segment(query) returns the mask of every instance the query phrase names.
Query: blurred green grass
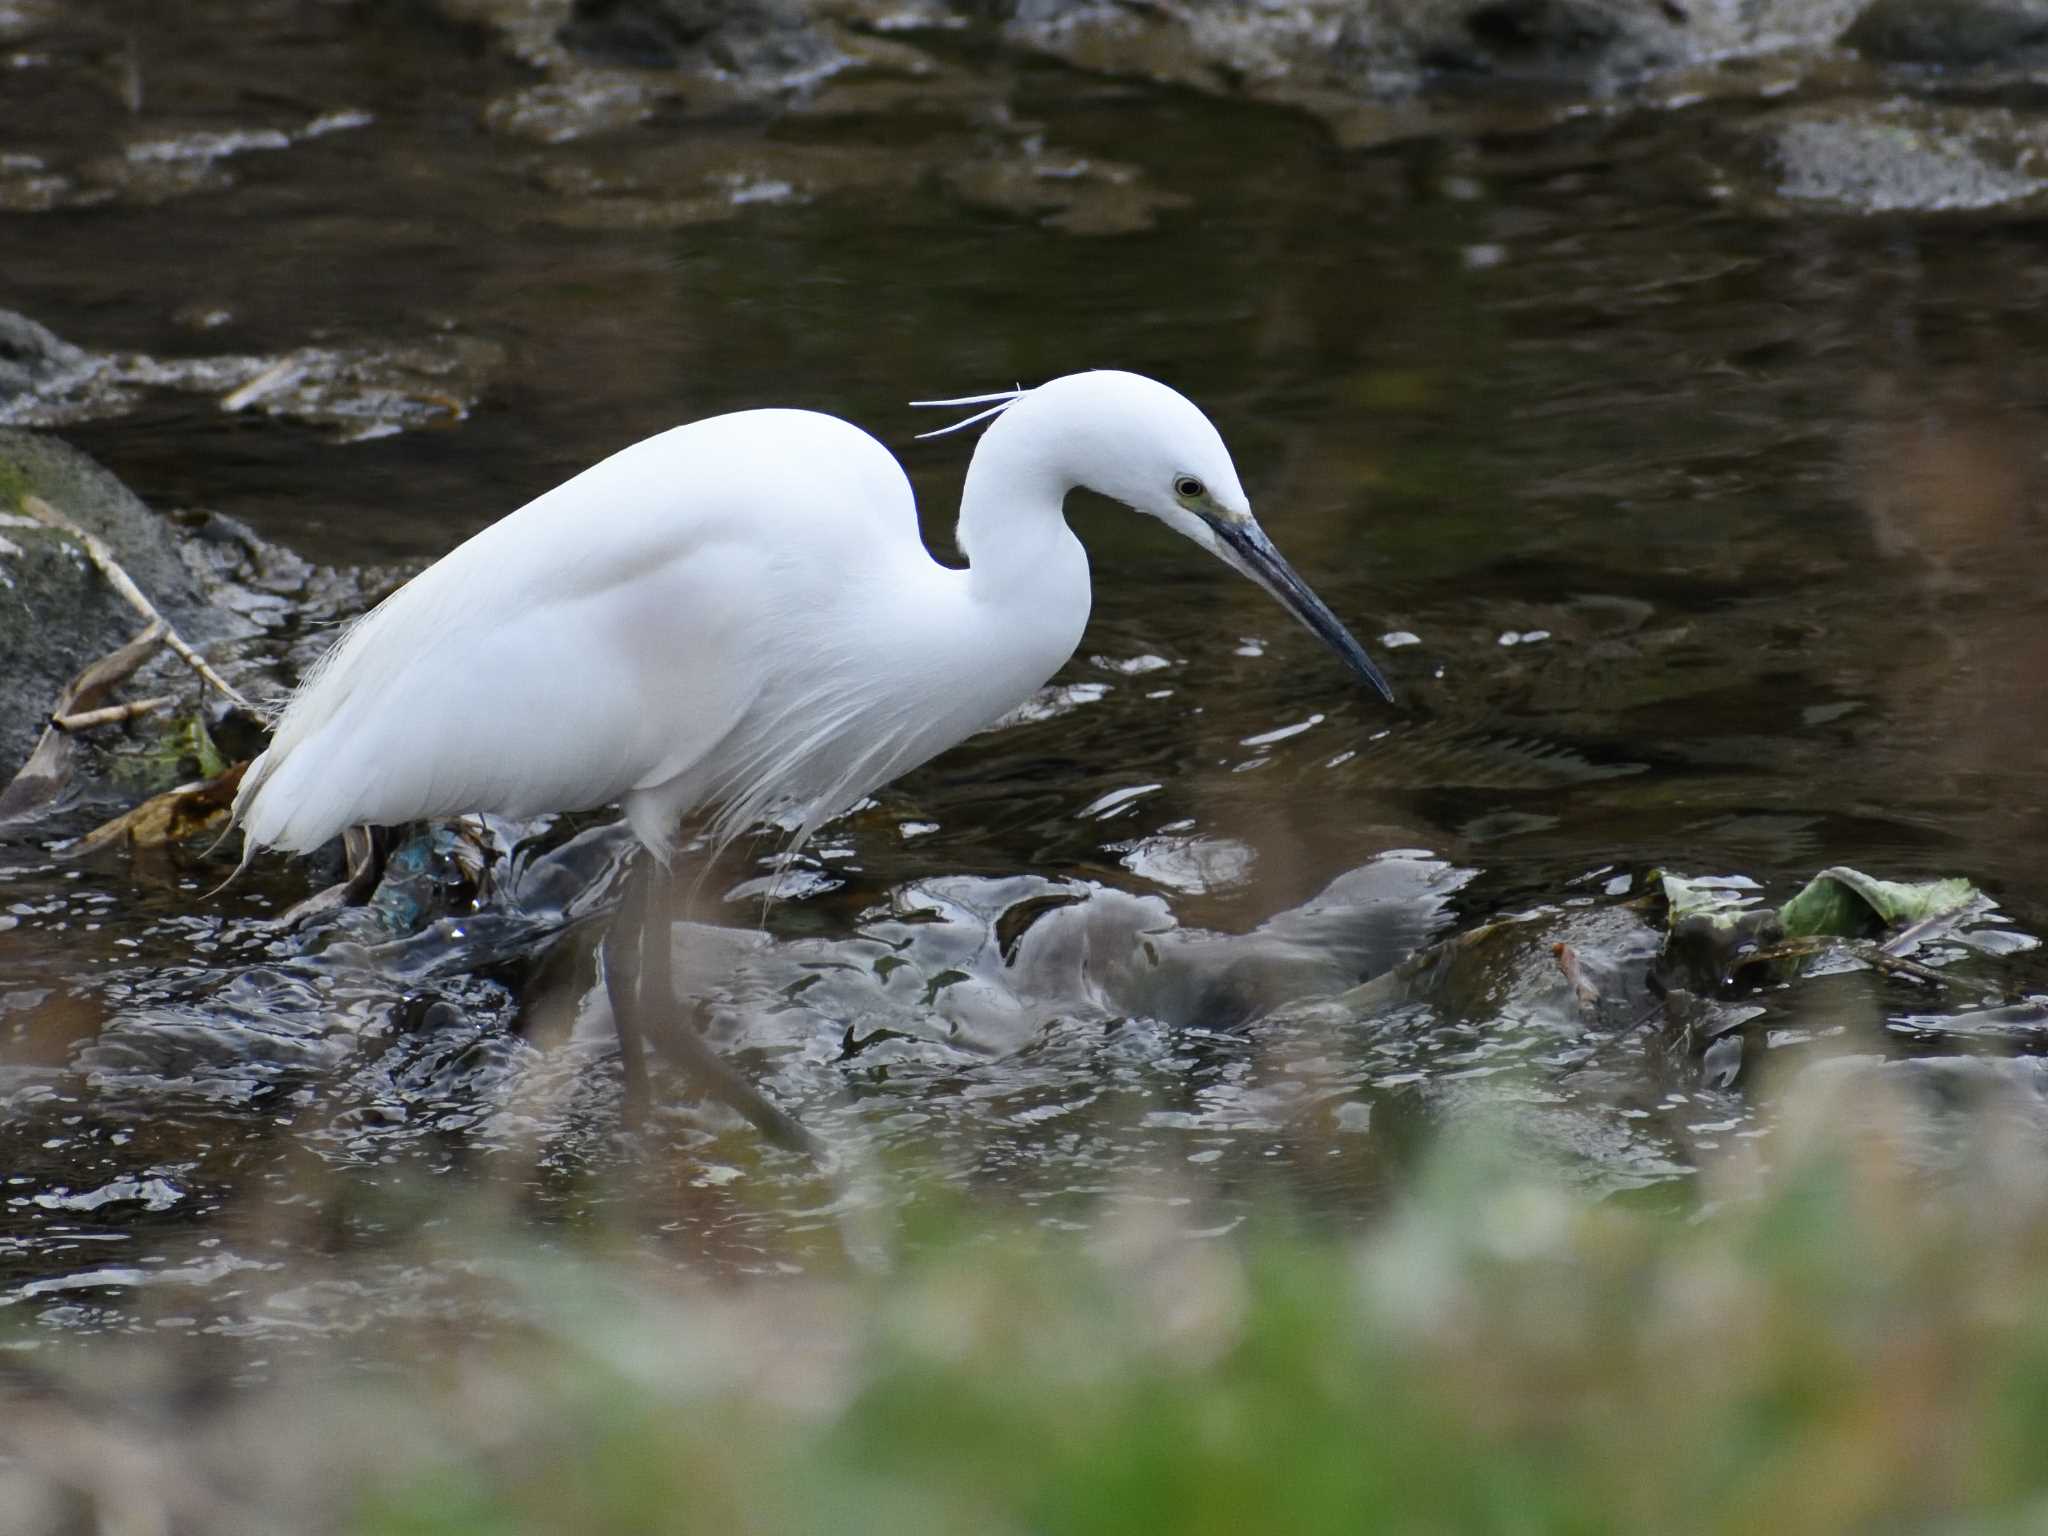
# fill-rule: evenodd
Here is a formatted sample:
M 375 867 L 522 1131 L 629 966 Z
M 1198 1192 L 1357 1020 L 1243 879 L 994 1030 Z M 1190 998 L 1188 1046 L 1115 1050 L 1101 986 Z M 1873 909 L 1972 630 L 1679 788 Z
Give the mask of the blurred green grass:
M 885 1268 L 741 1283 L 692 1279 L 606 1237 L 541 1251 L 513 1219 L 431 1221 L 441 1261 L 456 1253 L 515 1324 L 483 1332 L 452 1318 L 438 1348 L 396 1338 L 337 1341 L 334 1359 L 231 1390 L 199 1391 L 158 1364 L 124 1381 L 115 1353 L 90 1345 L 70 1382 L 14 1392 L 0 1375 L 0 1531 L 337 1531 L 359 1536 L 539 1536 L 543 1533 L 945 1533 L 1504 1532 L 2024 1532 L 2048 1523 L 2048 1147 L 2033 1077 L 1965 1061 L 1936 1108 L 1872 1059 L 1805 1075 L 1764 1135 L 1731 1150 L 1684 1208 L 1597 1198 L 1496 1135 L 1448 1135 L 1395 1205 L 1361 1236 L 1319 1230 L 1276 1199 L 1259 1219 L 1216 1232 L 1199 1186 L 1124 1191 L 1105 1200 L 1089 1231 L 1053 1230 L 968 1198 L 895 1238 Z
M 1190 1239 L 1166 1202 L 1139 1203 L 1088 1238 L 978 1228 L 970 1213 L 887 1275 L 637 1305 L 567 1305 L 545 1356 L 496 1363 L 528 1394 L 510 1434 L 489 1445 L 454 1421 L 429 1469 L 390 1479 L 356 1508 L 349 1528 L 366 1536 L 469 1536 L 478 1532 L 1315 1532 L 1472 1530 L 1509 1532 L 2022 1531 L 2048 1526 L 2048 1198 L 2040 1146 L 1987 1128 L 1964 1167 L 1933 1175 L 1902 1154 L 1913 1108 L 1858 1089 L 1831 1105 L 1806 1105 L 1774 1139 L 1783 1165 L 1726 1169 L 1690 1215 L 1593 1201 L 1471 1139 L 1443 1149 L 1415 1192 L 1367 1239 L 1336 1241 L 1272 1220 L 1257 1230 Z

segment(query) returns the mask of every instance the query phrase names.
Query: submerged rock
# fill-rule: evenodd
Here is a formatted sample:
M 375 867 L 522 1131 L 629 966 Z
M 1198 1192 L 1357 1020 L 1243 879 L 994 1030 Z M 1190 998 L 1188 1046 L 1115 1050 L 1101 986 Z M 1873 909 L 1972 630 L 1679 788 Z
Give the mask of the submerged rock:
M 16 150 L 0 152 L 0 211 L 35 212 L 119 205 L 149 207 L 229 190 L 238 184 L 237 167 L 247 156 L 273 154 L 334 133 L 367 127 L 374 119 L 365 111 L 343 107 L 300 120 L 254 120 L 224 126 L 206 122 L 153 121 L 153 130 L 112 151 L 81 158 L 32 154 Z
M 1891 62 L 1946 65 L 2013 64 L 2026 62 L 2021 56 L 2048 54 L 2048 0 L 1873 0 L 1845 35 L 1844 42 L 1870 58 Z
M 82 349 L 63 340 L 37 322 L 13 312 L 0 310 L 0 407 L 30 395 L 64 391 L 87 379 L 94 369 L 93 359 Z
M 1716 58 L 1829 41 L 1853 13 L 1853 5 L 1812 0 L 1767 0 L 1762 4 L 1730 4 L 1723 0 L 1477 0 L 1380 0 L 1380 4 L 1355 10 L 1346 32 L 1355 45 L 1379 41 L 1382 52 L 1423 69 L 1564 82 L 1614 82 Z
M 799 0 L 578 0 L 559 37 L 569 49 L 606 64 L 665 69 L 704 66 L 751 79 L 782 80 L 826 71 L 840 58 L 838 49 L 816 24 L 812 8 Z
M 225 412 L 255 411 L 332 429 L 340 441 L 359 441 L 464 420 L 505 358 L 499 343 L 445 332 L 414 341 L 301 346 L 281 355 L 226 355 L 164 358 L 138 353 L 92 353 L 59 338 L 36 322 L 0 309 L 0 425 L 54 427 L 125 414 L 146 389 L 213 395 Z

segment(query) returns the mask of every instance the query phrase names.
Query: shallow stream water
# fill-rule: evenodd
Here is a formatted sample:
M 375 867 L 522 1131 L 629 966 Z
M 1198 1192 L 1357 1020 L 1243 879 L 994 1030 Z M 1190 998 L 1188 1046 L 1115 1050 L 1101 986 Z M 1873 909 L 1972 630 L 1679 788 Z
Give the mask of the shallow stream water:
M 867 425 L 904 456 L 943 554 L 968 442 L 916 443 L 909 401 L 1109 364 L 1154 373 L 1194 396 L 1221 426 L 1268 530 L 1329 604 L 1375 645 L 1403 700 L 1387 710 L 1260 595 L 1152 524 L 1100 503 L 1073 509 L 1096 564 L 1096 616 L 1080 655 L 1023 715 L 890 787 L 777 878 L 768 835 L 703 874 L 677 959 L 704 1028 L 847 1161 L 828 1178 L 658 1073 L 660 1109 L 628 1135 L 588 954 L 621 848 L 599 825 L 509 829 L 489 900 L 451 913 L 418 841 L 375 908 L 295 939 L 264 926 L 322 875 L 274 858 L 215 896 L 233 854 L 75 859 L 31 828 L 0 843 L 0 1320 L 27 1342 L 84 1329 L 241 1338 L 248 1357 L 489 1307 L 458 1241 L 429 1263 L 401 1235 L 496 1212 L 543 1236 L 597 1228 L 671 1263 L 749 1275 L 836 1266 L 903 1208 L 984 1198 L 1043 1222 L 1086 1225 L 1118 1202 L 1182 1201 L 1214 1230 L 1274 1206 L 1345 1224 L 1384 1208 L 1429 1129 L 1481 1111 L 1597 1188 L 1678 1201 L 1715 1151 L 1769 1134 L 1773 1070 L 1827 1049 L 1925 1064 L 2026 1055 L 2042 1041 L 2046 718 L 2041 434 L 2048 327 L 2037 223 L 1964 215 L 1871 215 L 1786 206 L 1754 168 L 1756 124 L 1783 103 L 1736 100 L 1339 151 L 1310 120 L 947 46 L 944 78 L 847 81 L 784 113 L 660 104 L 619 125 L 564 107 L 479 33 L 346 6 L 208 3 L 156 10 L 85 0 L 0 10 L 0 300 L 125 367 L 118 395 L 62 403 L 50 419 L 157 506 L 216 508 L 325 566 L 414 566 L 604 453 L 680 419 L 767 402 L 827 408 Z M 1834 863 L 1893 878 L 1965 876 L 1994 904 L 1922 955 L 1949 984 L 1846 968 L 1753 999 L 1736 1058 L 1712 1056 L 1639 986 L 1656 938 L 1633 907 L 1655 868 L 1744 878 L 1774 901 Z M 1507 916 L 1530 935 L 1397 995 L 1345 996 L 1423 944 Z M 288 382 L 223 409 L 262 359 L 354 358 L 319 399 Z M 1556 943 L 1583 957 L 1595 1002 L 1559 967 Z

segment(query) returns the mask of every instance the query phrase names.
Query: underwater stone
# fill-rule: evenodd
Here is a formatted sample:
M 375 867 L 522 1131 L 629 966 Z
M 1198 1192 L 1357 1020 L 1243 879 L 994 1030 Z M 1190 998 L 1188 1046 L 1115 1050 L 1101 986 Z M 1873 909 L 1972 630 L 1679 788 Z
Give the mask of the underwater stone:
M 1895 63 L 1958 64 L 2023 63 L 2020 54 L 2036 55 L 2048 50 L 2048 0 L 1876 0 L 1859 17 L 1843 41 L 1869 57 Z

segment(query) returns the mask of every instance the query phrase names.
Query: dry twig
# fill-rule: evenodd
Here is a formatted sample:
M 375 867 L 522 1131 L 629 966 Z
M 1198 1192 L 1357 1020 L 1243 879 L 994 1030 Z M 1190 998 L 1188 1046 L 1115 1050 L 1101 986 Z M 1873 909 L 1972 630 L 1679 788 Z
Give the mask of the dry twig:
M 168 626 L 158 617 L 122 647 L 87 666 L 63 689 L 48 725 L 26 763 L 0 793 L 0 825 L 39 812 L 55 801 L 69 779 L 76 746 L 74 737 L 54 722 L 59 718 L 97 711 L 112 688 L 140 668 L 158 650 Z
M 237 413 L 255 401 L 295 383 L 305 372 L 304 362 L 292 357 L 286 357 L 268 367 L 223 397 L 219 403 L 224 412 Z
M 108 724 L 117 724 L 168 707 L 176 702 L 174 696 L 164 695 L 67 714 L 52 714 L 48 724 L 65 733 L 73 734 Z

